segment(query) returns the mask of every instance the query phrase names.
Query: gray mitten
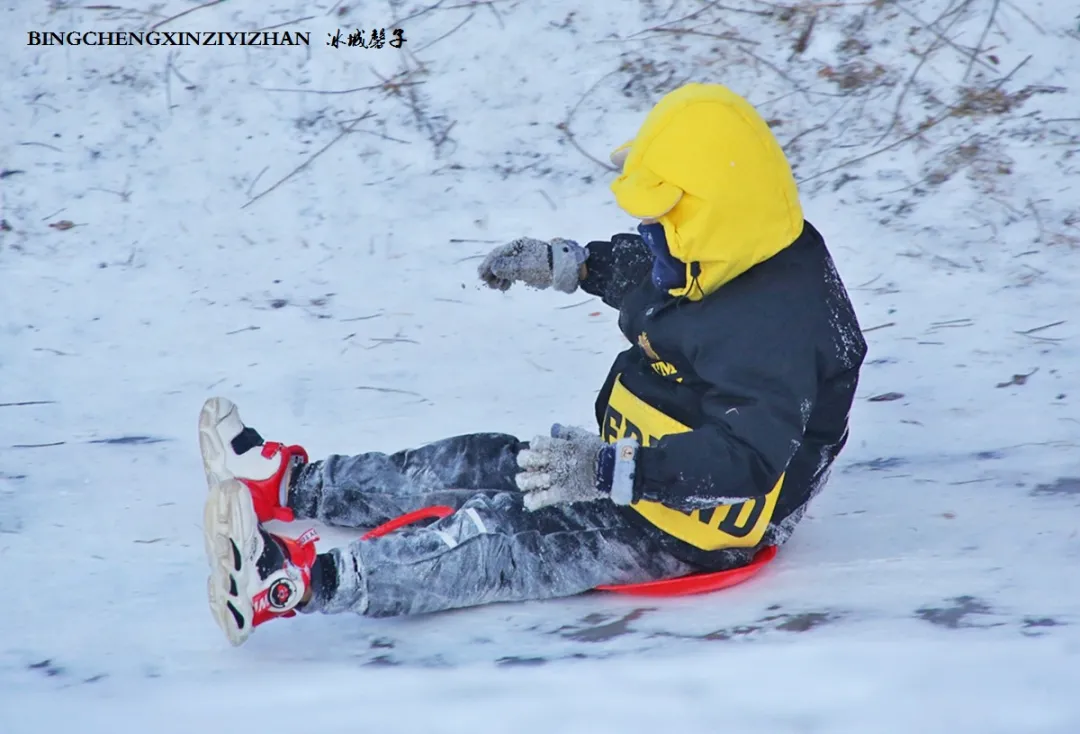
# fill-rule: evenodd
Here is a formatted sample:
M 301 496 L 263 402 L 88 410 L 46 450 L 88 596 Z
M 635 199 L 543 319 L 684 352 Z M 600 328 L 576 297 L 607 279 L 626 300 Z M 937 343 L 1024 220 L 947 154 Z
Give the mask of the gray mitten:
M 554 288 L 565 293 L 574 293 L 580 281 L 580 269 L 586 258 L 586 251 L 574 241 L 556 238 L 548 242 L 525 237 L 500 246 L 491 251 L 478 268 L 479 277 L 490 287 L 504 291 L 517 281 L 538 289 Z
M 527 509 L 534 510 L 548 505 L 567 502 L 581 502 L 610 498 L 610 494 L 600 490 L 598 486 L 610 490 L 610 474 L 602 478 L 599 463 L 600 455 L 607 445 L 600 437 L 583 429 L 555 425 L 550 436 L 538 436 L 531 441 L 528 449 L 524 449 L 518 453 L 518 465 L 525 470 L 516 476 L 516 485 L 525 494 L 524 503 Z

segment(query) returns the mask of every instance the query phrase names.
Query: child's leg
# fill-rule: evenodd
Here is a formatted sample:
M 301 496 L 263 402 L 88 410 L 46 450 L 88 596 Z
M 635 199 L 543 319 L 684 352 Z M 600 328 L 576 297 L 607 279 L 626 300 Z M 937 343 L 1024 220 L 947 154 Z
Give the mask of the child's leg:
M 515 490 L 514 478 L 518 470 L 516 457 L 521 444 L 517 438 L 505 434 L 479 433 L 448 438 L 411 450 L 405 450 L 391 455 L 375 452 L 349 456 L 333 455 L 321 461 L 311 462 L 298 471 L 289 491 L 288 504 L 300 518 L 313 518 L 330 524 L 349 527 L 371 527 L 410 511 L 437 504 L 458 508 L 481 489 L 491 492 Z
M 626 516 L 627 510 L 606 501 L 551 506 L 531 513 L 524 508 L 519 492 L 474 495 L 456 513 L 431 525 L 349 545 L 319 556 L 312 570 L 313 598 L 304 611 L 342 612 L 352 611 L 376 617 L 423 613 L 483 604 L 571 596 L 605 584 L 642 582 L 685 575 L 696 570 L 658 547 L 655 537 Z

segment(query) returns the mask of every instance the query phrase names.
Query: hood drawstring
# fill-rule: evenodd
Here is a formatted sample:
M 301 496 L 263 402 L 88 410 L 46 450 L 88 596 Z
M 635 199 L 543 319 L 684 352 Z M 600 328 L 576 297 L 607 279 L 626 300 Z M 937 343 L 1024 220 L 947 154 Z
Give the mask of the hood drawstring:
M 701 273 L 701 264 L 697 260 L 688 264 L 690 275 L 689 286 L 684 294 L 675 297 L 674 303 L 676 309 L 687 303 L 695 302 L 691 295 L 695 287 L 700 294 L 702 299 L 706 296 L 700 283 L 699 277 Z
M 690 270 L 691 280 L 687 295 L 692 292 L 695 286 L 703 299 L 706 296 L 698 278 L 701 274 L 701 264 L 697 261 L 690 262 Z

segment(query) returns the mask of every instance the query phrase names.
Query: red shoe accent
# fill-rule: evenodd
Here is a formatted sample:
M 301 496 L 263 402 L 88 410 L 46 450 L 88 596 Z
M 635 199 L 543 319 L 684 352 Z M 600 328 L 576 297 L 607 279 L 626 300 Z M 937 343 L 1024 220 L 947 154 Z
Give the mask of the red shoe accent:
M 315 542 L 319 538 L 312 528 L 295 540 L 282 536 L 273 536 L 282 546 L 291 564 L 299 571 L 300 579 L 299 585 L 292 578 L 279 578 L 273 581 L 269 587 L 256 594 L 252 600 L 253 607 L 252 628 L 276 618 L 287 618 L 295 616 L 297 612 L 295 608 L 283 612 L 274 610 L 288 604 L 295 594 L 303 595 L 311 586 L 311 570 L 317 555 Z
M 293 512 L 290 508 L 280 506 L 280 488 L 284 473 L 291 467 L 293 457 L 300 456 L 305 464 L 310 460 L 305 449 L 296 445 L 286 446 L 277 442 L 267 442 L 262 446 L 261 455 L 268 459 L 279 453 L 282 458 L 278 471 L 269 478 L 258 480 L 239 478 L 250 490 L 255 511 L 260 523 L 275 520 L 291 522 L 296 518 Z

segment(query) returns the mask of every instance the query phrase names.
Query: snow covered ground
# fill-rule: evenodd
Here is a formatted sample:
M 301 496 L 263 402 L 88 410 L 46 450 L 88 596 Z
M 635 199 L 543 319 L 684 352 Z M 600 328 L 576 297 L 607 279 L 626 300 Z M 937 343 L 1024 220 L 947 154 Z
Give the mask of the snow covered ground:
M 11 0 L 0 14 L 0 555 L 7 592 L 0 613 L 0 732 L 189 732 L 236 728 L 414 732 L 1080 732 L 1080 389 L 1078 385 L 1080 45 L 1074 2 L 927 0 L 774 4 L 760 0 L 576 3 L 567 0 L 407 3 L 252 1 L 91 4 Z M 586 296 L 481 290 L 474 276 L 478 256 L 514 236 L 601 238 L 634 225 L 612 203 L 605 153 L 628 137 L 660 94 L 688 79 L 726 83 L 761 107 L 795 162 L 809 218 L 826 234 L 872 347 L 853 417 L 853 437 L 827 489 L 775 563 L 753 583 L 707 597 L 657 601 L 596 594 L 559 602 L 500 606 L 404 620 L 308 617 L 266 625 L 241 648 L 230 648 L 207 611 L 200 520 L 205 488 L 195 439 L 197 410 L 208 395 L 228 395 L 267 438 L 303 443 L 312 454 L 401 448 L 453 433 L 491 429 L 531 436 L 556 421 L 589 424 L 594 394 L 621 342 L 612 311 Z M 306 30 L 311 47 L 27 47 L 27 31 L 143 30 L 162 22 L 161 31 Z M 405 50 L 326 46 L 329 33 L 402 27 Z M 326 544 L 349 536 L 323 528 Z

